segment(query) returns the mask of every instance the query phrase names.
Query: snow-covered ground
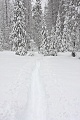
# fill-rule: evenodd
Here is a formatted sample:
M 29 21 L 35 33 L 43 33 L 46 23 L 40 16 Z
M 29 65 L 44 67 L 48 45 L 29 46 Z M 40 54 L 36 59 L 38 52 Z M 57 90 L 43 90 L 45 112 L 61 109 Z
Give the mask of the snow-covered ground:
M 34 56 L 16 56 L 13 52 L 9 52 L 5 51 L 7 52 L 0 52 L 0 120 L 80 120 L 80 59 L 78 59 L 80 55 L 80 53 L 78 53 L 78 54 L 75 58 L 71 57 L 71 53 L 59 53 L 59 55 L 54 57 L 49 56 L 47 57 L 43 57 L 42 55 L 38 55 L 36 52 Z

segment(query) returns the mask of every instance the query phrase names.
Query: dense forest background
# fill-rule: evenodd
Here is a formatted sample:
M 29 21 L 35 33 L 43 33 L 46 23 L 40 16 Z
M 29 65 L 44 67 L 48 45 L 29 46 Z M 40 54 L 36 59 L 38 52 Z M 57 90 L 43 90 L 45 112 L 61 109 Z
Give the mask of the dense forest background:
M 8 50 L 11 51 L 16 51 L 14 52 L 18 55 L 26 55 L 28 51 L 35 51 L 35 50 L 45 55 L 53 55 L 53 56 L 57 55 L 58 52 L 63 52 L 70 51 L 74 53 L 77 51 L 80 51 L 80 1 L 78 0 L 48 0 L 45 4 L 44 13 L 41 4 L 41 0 L 36 0 L 35 4 L 33 6 L 33 1 L 29 0 L 0 0 L 0 51 Z

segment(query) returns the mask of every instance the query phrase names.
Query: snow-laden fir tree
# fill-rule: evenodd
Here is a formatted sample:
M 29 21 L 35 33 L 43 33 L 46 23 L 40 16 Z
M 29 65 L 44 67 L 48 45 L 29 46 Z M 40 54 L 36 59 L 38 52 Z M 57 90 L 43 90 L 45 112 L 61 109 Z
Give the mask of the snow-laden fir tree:
M 55 32 L 54 27 L 52 28 L 51 35 L 49 35 L 48 30 L 47 31 L 46 26 L 44 26 L 42 32 L 42 42 L 40 50 L 42 51 L 40 52 L 46 56 L 56 56 L 57 54 L 57 42 L 55 38 Z
M 65 14 L 64 26 L 62 38 L 62 51 L 65 52 L 63 51 L 68 51 L 72 48 L 70 48 L 71 46 L 71 42 L 70 31 L 68 27 L 68 23 L 69 19 L 68 13 Z
M 51 34 L 50 38 L 51 36 L 50 45 L 49 54 L 55 56 L 57 55 L 57 40 L 56 39 L 55 28 L 53 27 L 52 26 Z
M 59 1 L 61 0 L 47 0 L 47 3 L 44 10 L 46 10 L 43 12 L 46 12 L 45 17 L 46 26 L 50 36 L 51 33 L 52 27 L 53 25 L 55 28 L 57 17 L 57 16 L 59 8 Z
M 27 35 L 26 31 L 25 18 L 25 8 L 23 2 L 23 0 L 15 0 L 14 9 L 14 22 L 13 29 L 11 35 L 10 35 L 13 40 L 13 48 L 15 51 L 17 55 L 25 55 L 27 52 Z
M 80 51 L 80 6 L 79 8 L 78 12 L 79 10 L 78 17 L 78 34 L 79 32 L 78 36 L 79 40 L 78 38 L 79 41 L 78 44 L 79 42 L 78 47 L 78 51 Z M 80 5 L 80 4 L 79 3 L 79 5 Z
M 69 6 L 69 23 L 68 24 L 69 24 L 69 29 L 70 29 L 71 42 L 72 42 L 72 54 L 73 54 L 74 51 L 74 54 L 75 54 L 75 51 L 76 51 L 76 46 L 77 44 L 76 44 L 77 43 L 77 27 L 78 27 L 78 22 L 77 22 L 77 9 L 76 9 L 76 5 L 74 4 L 74 2 L 70 2 L 70 6 Z M 72 55 L 73 56 L 73 55 Z M 74 55 L 75 56 L 75 55 Z
M 46 27 L 44 26 L 42 26 L 42 33 L 41 31 L 42 38 L 42 42 L 40 46 L 40 52 L 43 54 L 45 54 L 45 50 L 47 38 L 47 34 Z
M 33 31 L 34 36 L 33 34 L 34 38 L 34 40 L 38 48 L 38 51 L 40 51 L 40 47 L 42 38 L 41 38 L 42 24 L 42 11 L 41 4 L 41 0 L 36 0 L 36 2 L 33 8 L 33 19 L 34 25 L 33 29 L 34 33 Z
M 33 0 L 23 0 L 24 6 L 26 9 L 25 13 L 26 21 L 25 19 L 26 25 L 25 23 L 26 29 L 27 34 L 28 32 L 28 39 L 27 37 L 28 45 L 28 49 L 30 49 L 30 41 L 32 38 L 32 27 L 33 29 L 32 20 L 32 7 L 31 3 L 32 5 L 31 1 Z
M 61 24 L 61 34 L 63 34 L 64 22 L 65 9 L 66 4 L 65 6 L 66 0 L 60 0 L 59 7 L 60 18 Z M 68 1 L 69 0 L 67 0 L 67 1 Z
M 80 51 L 80 1 L 78 0 L 74 2 L 76 3 L 75 4 L 76 16 L 77 25 L 76 32 L 77 41 L 76 44 L 76 50 L 79 51 Z
M 76 32 L 77 31 L 76 35 L 77 39 L 77 44 L 76 42 L 77 49 L 76 47 L 77 51 L 80 51 L 80 30 L 78 25 Z
M 62 47 L 62 40 L 61 27 L 60 14 L 59 12 L 58 12 L 56 24 L 56 34 L 57 46 L 57 51 L 60 52 Z
M 0 51 L 4 50 L 3 49 L 3 33 L 1 29 L 0 30 Z
M 11 42 L 9 40 L 10 28 L 11 27 L 10 20 L 11 22 L 10 17 L 10 9 L 11 3 L 10 5 L 10 0 L 1 0 L 0 3 L 0 15 L 2 16 L 0 19 L 1 24 L 1 28 L 3 32 L 3 38 L 4 40 L 3 45 L 3 49 L 6 50 L 10 50 L 10 46 L 9 42 Z M 2 14 L 3 15 L 1 15 L 1 14 Z
M 53 24 L 53 18 L 52 14 L 53 8 L 53 0 L 48 0 L 48 3 L 45 7 L 45 11 L 43 11 L 47 14 L 45 14 L 45 18 L 46 26 L 49 34 L 50 36 L 52 26 Z
M 43 25 L 42 30 L 42 42 L 40 48 L 40 52 L 46 56 L 49 55 L 50 45 L 50 37 L 48 36 L 48 32 L 45 25 L 44 27 Z
M 65 15 L 69 8 L 69 4 L 71 0 L 58 0 L 60 1 L 59 4 L 59 10 L 60 14 L 61 26 L 61 33 L 63 34 L 64 25 Z

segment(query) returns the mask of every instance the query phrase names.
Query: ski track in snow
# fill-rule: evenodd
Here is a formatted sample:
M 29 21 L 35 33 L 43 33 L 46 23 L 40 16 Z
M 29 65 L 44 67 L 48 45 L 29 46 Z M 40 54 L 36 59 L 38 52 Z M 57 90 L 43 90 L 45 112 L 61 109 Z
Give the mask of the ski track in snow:
M 35 68 L 32 73 L 31 80 L 31 84 L 28 97 L 28 101 L 24 110 L 23 111 L 23 115 L 20 115 L 24 117 L 20 117 L 20 119 L 18 120 L 47 120 L 46 113 L 47 115 L 47 104 L 46 99 L 45 92 L 43 88 L 43 86 L 40 81 L 39 76 L 40 61 L 37 61 L 36 64 Z

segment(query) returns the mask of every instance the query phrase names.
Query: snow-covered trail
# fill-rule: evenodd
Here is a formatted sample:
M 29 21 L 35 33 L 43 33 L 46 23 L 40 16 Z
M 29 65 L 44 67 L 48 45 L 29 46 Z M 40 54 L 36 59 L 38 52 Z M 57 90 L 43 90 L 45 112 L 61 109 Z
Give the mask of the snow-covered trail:
M 35 53 L 35 57 L 27 56 L 22 57 L 20 56 L 16 56 L 11 52 L 2 52 L 4 53 L 0 53 L 0 120 L 80 120 L 80 66 L 80 61 L 78 57 L 72 58 L 70 53 L 61 53 L 57 56 L 55 57 L 51 56 L 47 56 L 43 57 L 42 55 Z
M 40 61 L 37 61 L 36 64 L 35 68 L 32 74 L 31 79 L 32 80 L 30 89 L 29 93 L 28 100 L 24 114 L 24 118 L 22 119 L 27 120 L 47 120 L 47 116 L 46 118 L 47 112 L 47 105 L 45 91 L 42 84 L 41 83 L 40 79 L 39 78 L 39 73 L 40 65 Z

